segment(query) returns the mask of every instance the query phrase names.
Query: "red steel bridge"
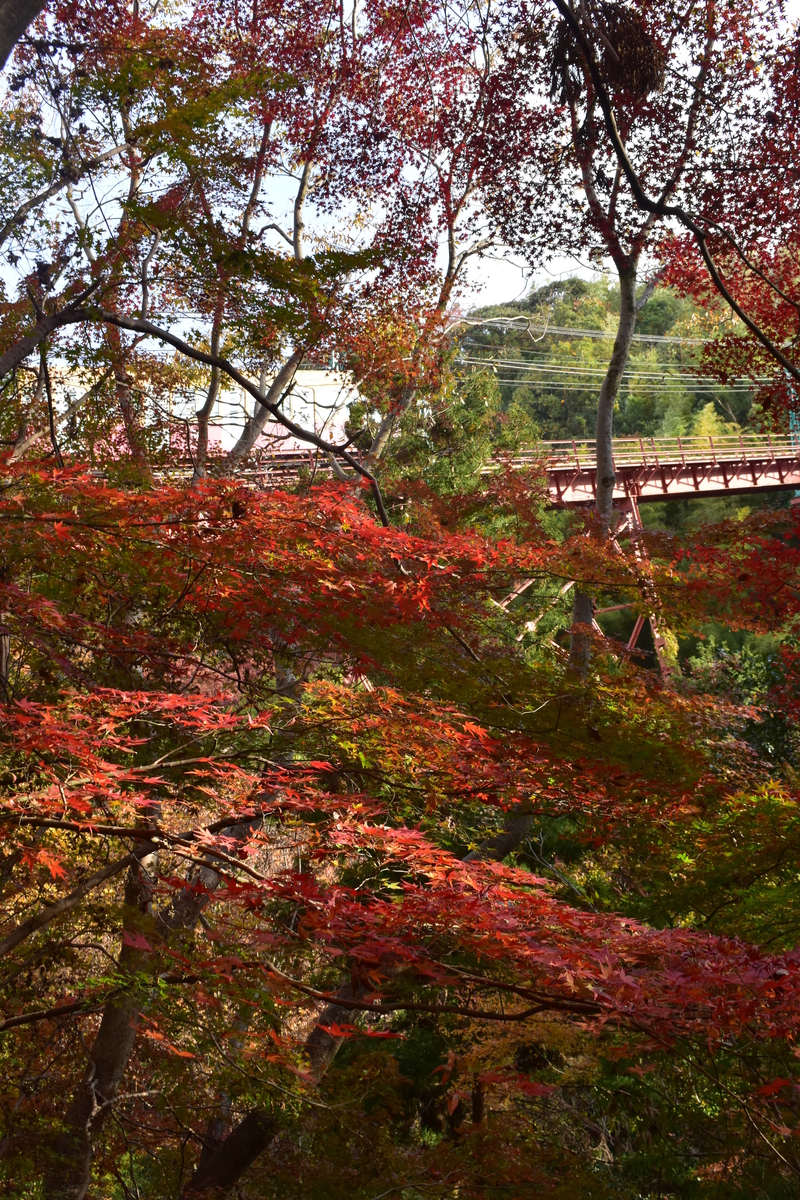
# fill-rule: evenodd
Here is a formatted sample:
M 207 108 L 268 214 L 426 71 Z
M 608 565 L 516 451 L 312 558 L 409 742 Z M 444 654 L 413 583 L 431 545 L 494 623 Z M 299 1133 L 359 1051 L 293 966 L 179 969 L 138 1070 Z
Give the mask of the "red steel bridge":
M 645 623 L 649 617 L 655 651 L 664 682 L 668 682 L 673 669 L 665 653 L 666 642 L 659 628 L 656 597 L 652 588 L 645 545 L 639 535 L 642 528 L 638 505 L 645 502 L 800 489 L 800 438 L 744 433 L 734 436 L 678 438 L 616 438 L 612 444 L 615 478 L 614 503 L 619 515 L 612 533 L 615 546 L 624 532 L 629 532 L 639 567 L 639 579 L 642 595 L 648 602 L 648 618 L 638 614 L 625 649 L 630 655 L 635 649 Z M 596 460 L 594 443 L 586 441 L 561 441 L 542 443 L 539 448 L 517 455 L 512 463 L 520 468 L 541 464 L 547 467 L 550 497 L 555 505 L 592 507 L 596 497 Z M 595 616 L 632 605 L 622 604 L 595 610 Z M 596 619 L 592 620 L 596 633 L 603 635 Z
M 615 503 L 633 500 L 639 504 L 652 501 L 800 489 L 800 437 L 742 433 L 736 436 L 659 438 L 623 437 L 614 439 Z M 543 467 L 547 470 L 550 498 L 555 506 L 585 506 L 594 504 L 596 492 L 596 466 L 594 442 L 561 440 L 541 443 L 516 455 L 509 461 L 516 469 Z M 302 473 L 309 477 L 327 477 L 332 471 L 327 456 L 309 448 L 278 449 L 264 448 L 246 474 L 253 482 L 294 484 Z M 497 468 L 490 465 L 483 469 L 488 474 Z
M 615 501 L 635 500 L 639 504 L 652 501 L 800 489 L 800 438 L 743 433 L 735 436 L 655 438 L 625 437 L 614 439 Z M 551 499 L 558 505 L 592 505 L 596 495 L 596 467 L 594 442 L 585 441 L 558 441 L 542 443 L 540 448 L 519 454 L 513 461 L 518 466 L 546 463 Z

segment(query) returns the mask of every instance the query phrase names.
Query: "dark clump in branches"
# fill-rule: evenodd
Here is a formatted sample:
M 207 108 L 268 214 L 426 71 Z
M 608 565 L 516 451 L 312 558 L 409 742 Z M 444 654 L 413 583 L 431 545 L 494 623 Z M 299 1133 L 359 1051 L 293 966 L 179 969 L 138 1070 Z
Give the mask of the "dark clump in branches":
M 625 92 L 634 99 L 642 99 L 663 87 L 666 58 L 664 50 L 650 34 L 640 16 L 623 5 L 614 3 L 600 3 L 582 6 L 583 22 L 587 36 L 596 47 L 598 61 L 603 80 L 611 90 Z M 562 103 L 578 100 L 583 83 L 583 54 L 566 22 L 562 21 L 556 26 L 551 53 L 551 98 Z

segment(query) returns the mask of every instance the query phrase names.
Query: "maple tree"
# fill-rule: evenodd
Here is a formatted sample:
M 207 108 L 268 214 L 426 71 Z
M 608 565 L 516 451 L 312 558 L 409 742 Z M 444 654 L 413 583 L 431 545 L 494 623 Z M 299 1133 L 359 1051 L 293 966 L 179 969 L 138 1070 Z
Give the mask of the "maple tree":
M 688 847 L 703 833 L 707 870 L 715 845 L 705 832 L 711 811 L 724 810 L 733 780 L 753 789 L 752 762 L 731 764 L 722 778 L 679 748 L 720 716 L 626 675 L 586 710 L 548 665 L 546 642 L 533 654 L 520 651 L 515 632 L 531 610 L 520 604 L 493 617 L 487 597 L 501 598 L 521 575 L 547 581 L 575 573 L 576 549 L 596 588 L 637 593 L 636 579 L 618 555 L 526 534 L 522 541 L 456 529 L 445 536 L 385 530 L 337 484 L 296 496 L 217 483 L 187 491 L 117 492 L 74 470 L 59 476 L 18 466 L 3 505 L 4 623 L 11 641 L 3 731 L 7 774 L 4 814 L 8 922 L 1 945 L 15 990 L 5 1025 L 9 1058 L 52 1080 L 46 1092 L 11 1080 L 7 1153 L 12 1163 L 36 1162 L 49 1195 L 79 1195 L 93 1169 L 103 1186 L 166 1188 L 182 1160 L 184 1194 L 222 1194 L 293 1121 L 280 1096 L 304 1097 L 354 1035 L 408 1039 L 432 1017 L 446 1045 L 449 1024 L 475 1074 L 441 1093 L 458 1128 L 465 1099 L 480 1130 L 496 1091 L 552 1103 L 553 1083 L 516 1066 L 526 1034 L 496 1041 L 466 1030 L 548 1018 L 551 1038 L 570 1020 L 604 1019 L 627 1033 L 626 1057 L 682 1044 L 699 1071 L 720 1070 L 719 1053 L 734 1057 L 723 1084 L 754 1121 L 792 1081 L 791 1065 L 770 1063 L 796 1026 L 796 956 L 738 942 L 724 923 L 715 932 L 654 926 L 553 891 L 564 871 L 540 860 L 548 878 L 497 862 L 547 823 L 567 821 L 592 853 L 631 851 L 639 879 L 658 877 L 668 845 L 643 851 L 656 820 Z M 659 584 L 694 620 L 731 602 L 729 553 L 743 547 L 721 529 L 715 555 L 708 543 L 681 553 Z M 718 824 L 722 866 L 743 820 L 764 820 L 772 830 L 759 876 L 773 876 L 794 836 L 794 799 L 767 789 L 761 801 L 747 790 L 733 828 Z M 758 1091 L 736 1076 L 738 1038 L 765 1057 Z M 752 563 L 753 607 L 775 584 Z M 424 1144 L 393 1169 L 426 1173 Z M 466 1188 L 479 1187 L 463 1162 L 454 1167 Z M 775 547 L 761 518 L 764 551 L 772 562 Z M 794 577 L 794 550 L 775 567 Z M 518 1170 L 548 1171 L 523 1155 Z M 247 1087 L 228 1078 L 238 1059 Z M 255 1175 L 267 1190 L 277 1185 L 269 1171 Z
M 515 139 L 540 59 L 521 51 L 515 14 L 441 6 L 336 7 L 306 3 L 270 7 L 200 6 L 191 13 L 76 5 L 58 11 L 75 41 L 45 36 L 21 46 L 13 64 L 14 103 L 4 110 L 3 154 L 26 169 L 3 185 L 4 227 L 21 286 L 4 301 L 4 441 L 0 503 L 0 761 L 3 1177 L 20 1196 L 252 1196 L 525 1195 L 791 1194 L 798 1178 L 797 786 L 791 765 L 758 753 L 753 697 L 681 679 L 665 690 L 607 638 L 580 680 L 565 672 L 553 599 L 573 580 L 584 593 L 644 607 L 636 548 L 584 537 L 580 521 L 553 523 L 542 471 L 515 472 L 503 455 L 531 427 L 504 414 L 488 377 L 452 378 L 448 341 L 463 265 L 493 247 L 500 222 L 479 204 L 490 188 L 540 169 L 555 110 L 546 103 Z M 697 635 L 709 620 L 753 632 L 782 629 L 781 668 L 764 693 L 787 713 L 790 757 L 796 709 L 797 513 L 782 508 L 681 536 L 651 532 L 652 584 L 677 635 Z M 305 357 L 332 353 L 354 372 L 363 392 L 342 447 L 301 428 L 295 432 L 361 477 L 285 489 L 249 486 L 236 476 L 270 415 L 294 431 L 279 402 Z M 208 445 L 208 416 L 227 375 L 260 401 L 235 453 L 220 463 Z M 160 401 L 182 388 L 202 393 L 189 435 L 193 466 L 179 487 L 159 479 L 175 454 Z M 61 359 L 90 375 L 76 430 L 65 440 L 49 377 Z M 720 20 L 733 40 L 754 16 L 734 8 Z M 289 226 L 270 188 L 289 180 Z M 179 352 L 174 361 L 148 351 L 144 335 Z M 667 123 L 667 98 L 640 100 Z M 42 95 L 61 125 L 38 123 Z M 751 67 L 735 58 L 723 85 Z
M 509 107 L 493 67 L 489 18 L 449 23 L 433 3 L 414 10 L 366 6 L 348 16 L 326 4 L 253 8 L 246 18 L 240 9 L 199 10 L 174 29 L 163 25 L 157 12 L 65 8 L 79 40 L 67 47 L 45 41 L 20 54 L 12 85 L 20 94 L 5 140 L 7 160 L 32 159 L 33 175 L 10 174 L 3 235 L 19 275 L 19 298 L 7 305 L 0 373 L 14 389 L 19 363 L 59 332 L 58 350 L 85 369 L 112 364 L 77 405 L 93 405 L 110 388 L 117 399 L 105 424 L 122 418 L 125 438 L 143 468 L 152 461 L 164 421 L 137 412 L 136 394 L 191 389 L 191 371 L 162 363 L 147 345 L 160 340 L 190 361 L 211 367 L 204 401 L 185 421 L 196 479 L 206 474 L 209 419 L 224 383 L 235 382 L 256 405 L 224 468 L 233 472 L 244 463 L 269 421 L 335 457 L 345 469 L 370 480 L 367 461 L 292 422 L 282 406 L 302 362 L 334 362 L 353 371 L 376 421 L 367 458 L 380 459 L 396 418 L 433 389 L 447 351 L 443 338 L 465 264 L 495 244 L 495 231 L 476 201 L 485 176 L 487 131 Z M 42 405 L 45 388 L 37 384 L 33 399 L 16 405 L 19 430 Z M 58 137 L 27 130 L 45 111 L 60 128 Z M 258 387 L 225 357 L 229 352 L 260 376 Z M 180 327 L 188 310 L 206 326 L 193 335 Z M 288 184 L 292 192 L 288 225 L 279 218 Z M 436 262 L 440 238 L 448 249 L 443 267 Z
M 357 300 L 347 282 L 359 266 L 373 274 L 382 252 L 368 245 L 317 249 L 316 258 L 307 259 L 303 242 L 304 205 L 312 168 L 323 173 L 315 184 L 331 205 L 346 204 L 353 191 L 325 145 L 326 124 L 359 120 L 350 103 L 358 92 L 360 63 L 345 52 L 338 63 L 321 33 L 328 10 L 300 9 L 295 16 L 293 40 L 287 38 L 288 14 L 284 13 L 279 60 L 276 64 L 275 23 L 268 11 L 256 18 L 245 54 L 234 43 L 229 21 L 208 19 L 170 29 L 138 12 L 132 16 L 111 6 L 101 15 L 95 10 L 71 15 L 79 41 L 69 55 L 46 42 L 35 63 L 24 64 L 16 80 L 34 111 L 48 101 L 60 127 L 54 162 L 43 161 L 44 174 L 57 179 L 33 195 L 24 196 L 24 178 L 11 189 L 5 236 L 24 240 L 28 269 L 33 249 L 26 218 L 35 223 L 42 204 L 65 193 L 75 219 L 70 232 L 56 215 L 45 235 L 46 256 L 36 263 L 41 315 L 33 341 L 65 322 L 80 326 L 72 360 L 92 366 L 102 357 L 111 358 L 117 405 L 130 447 L 142 457 L 144 448 L 132 394 L 165 370 L 141 345 L 144 336 L 160 335 L 201 360 L 217 361 L 227 312 L 236 316 L 239 353 L 255 357 L 264 375 L 281 355 L 288 327 L 295 342 L 289 364 L 295 367 L 311 349 L 323 355 L 336 324 L 352 319 Z M 268 245 L 275 221 L 252 227 L 266 175 L 290 176 L 299 159 L 301 184 L 294 205 L 293 251 L 289 258 Z M 231 456 L 234 464 L 248 451 L 291 379 L 291 368 L 279 373 L 270 393 L 249 385 L 259 411 Z M 212 320 L 206 350 L 169 329 L 170 324 L 185 306 Z M 197 473 L 203 474 L 209 413 L 220 385 L 217 367 L 198 417 Z M 2 370 L 13 369 L 29 342 L 16 340 L 12 319 L 4 324 L 10 345 Z M 104 202 L 87 212 L 85 199 L 104 187 Z M 226 70 L 210 45 L 231 45 Z M 87 326 L 94 321 L 106 327 L 99 346 Z M 25 322 L 26 297 L 8 311 Z M 300 76 L 292 88 L 284 80 L 289 65 Z M 364 161 L 359 182 L 361 192 L 369 191 Z M 123 342 L 120 330 L 135 328 L 138 336 Z M 17 127 L 27 119 L 25 103 L 17 109 Z M 321 102 L 325 111 L 309 125 L 309 117 Z M 66 270 L 59 295 L 51 287 Z M 174 371 L 164 386 L 181 384 Z M 149 323 L 154 312 L 166 329 Z M 264 78 L 275 80 L 273 89 L 264 89 Z M 127 170 L 116 169 L 119 154 Z
M 528 87 L 530 110 L 542 109 L 542 93 L 550 93 L 550 121 L 539 123 L 537 153 L 519 165 L 512 156 L 500 174 L 501 187 L 492 187 L 486 200 L 498 213 L 506 239 L 536 260 L 544 253 L 584 253 L 594 260 L 611 259 L 619 281 L 620 310 L 617 335 L 596 405 L 597 529 L 603 537 L 611 524 L 615 478 L 612 447 L 614 414 L 623 373 L 628 363 L 637 314 L 651 297 L 664 269 L 656 262 L 644 287 L 638 288 L 640 265 L 651 257 L 662 234 L 659 221 L 688 200 L 726 154 L 734 156 L 759 83 L 759 57 L 774 29 L 777 11 L 769 6 L 665 5 L 582 5 L 579 12 L 559 2 L 562 19 L 552 31 L 543 35 L 537 6 L 520 8 L 516 23 L 515 87 Z M 592 597 L 577 590 L 572 614 L 576 628 L 592 626 Z M 583 634 L 573 639 L 573 663 L 582 670 L 587 660 L 588 640 Z M 502 135 L 524 145 L 529 130 L 517 123 Z M 640 212 L 642 191 L 657 198 Z
M 577 16 L 563 0 L 554 0 L 593 84 L 615 158 L 640 211 L 668 221 L 673 234 L 661 248 L 667 276 L 683 290 L 707 302 L 711 296 L 721 300 L 737 320 L 733 334 L 709 348 L 708 365 L 725 380 L 737 369 L 766 385 L 761 395 L 767 404 L 787 408 L 787 376 L 795 387 L 800 380 L 800 372 L 793 353 L 797 302 L 794 267 L 796 193 L 797 43 L 797 27 L 780 20 L 782 9 L 773 10 L 756 38 L 751 34 L 742 39 L 740 62 L 745 63 L 756 90 L 743 89 L 737 104 L 728 108 L 711 150 L 712 163 L 694 177 L 694 185 L 684 198 L 654 194 L 627 148 L 615 111 L 614 79 L 604 76 L 607 54 L 598 51 L 597 30 Z M 764 381 L 765 369 L 773 378 Z

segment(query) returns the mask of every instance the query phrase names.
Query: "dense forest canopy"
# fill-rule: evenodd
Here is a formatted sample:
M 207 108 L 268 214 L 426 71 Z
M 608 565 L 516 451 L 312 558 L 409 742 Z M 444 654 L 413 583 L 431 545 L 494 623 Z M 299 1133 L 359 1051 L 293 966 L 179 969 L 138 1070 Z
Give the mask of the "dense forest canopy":
M 778 440 L 796 455 L 799 36 L 778 2 L 437 4 L 436 0 L 267 0 L 188 4 L 69 0 L 40 6 L 0 2 L 0 316 L 0 1174 L 5 1194 L 27 1200 L 383 1200 L 558 1200 L 785 1200 L 800 1195 L 800 509 L 781 488 L 660 501 L 632 505 L 615 476 L 614 439 Z M 588 254 L 599 274 L 536 285 L 521 301 L 471 310 L 468 291 L 495 254 L 521 255 L 534 277 L 566 255 Z M 581 443 L 595 462 L 595 505 L 567 506 L 553 496 L 548 442 Z M 303 417 L 312 374 L 347 397 L 322 425 Z

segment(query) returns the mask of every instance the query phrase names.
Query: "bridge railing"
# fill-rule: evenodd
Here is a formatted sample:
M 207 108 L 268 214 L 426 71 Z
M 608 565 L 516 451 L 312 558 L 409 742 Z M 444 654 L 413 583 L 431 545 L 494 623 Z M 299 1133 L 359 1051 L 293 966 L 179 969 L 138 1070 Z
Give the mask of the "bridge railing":
M 800 460 L 800 437 L 765 435 L 744 432 L 739 435 L 661 438 L 628 437 L 614 438 L 614 468 L 649 468 L 693 463 L 712 464 L 716 463 L 733 464 L 751 461 Z M 236 477 L 273 483 L 295 479 L 303 469 L 323 479 L 331 473 L 328 457 L 311 447 L 295 449 L 264 449 Z M 529 448 L 517 451 L 510 460 L 512 466 L 540 465 L 551 471 L 592 471 L 596 464 L 594 440 L 560 440 L 542 442 Z M 192 465 L 188 459 L 177 459 L 156 474 L 165 482 L 181 482 L 187 474 L 191 477 Z M 485 464 L 482 473 L 488 475 L 497 471 L 498 463 Z M 224 458 L 217 463 L 212 456 L 208 464 L 211 475 Z
M 702 462 L 735 462 L 753 458 L 783 458 L 800 457 L 800 438 L 787 435 L 766 435 L 743 432 L 737 435 L 729 435 L 698 437 L 620 437 L 613 440 L 614 467 Z M 518 452 L 514 457 L 519 462 L 540 462 L 544 459 L 550 469 L 566 468 L 591 469 L 596 464 L 595 441 L 583 440 L 544 441 L 536 447 Z

